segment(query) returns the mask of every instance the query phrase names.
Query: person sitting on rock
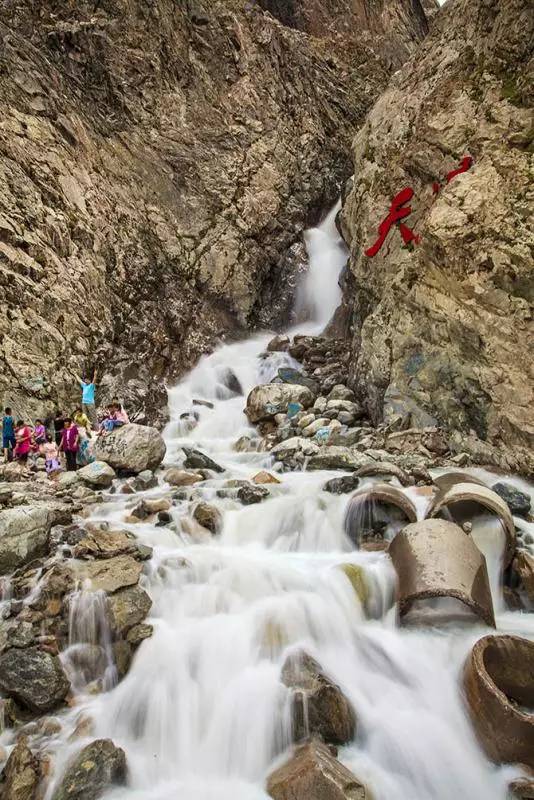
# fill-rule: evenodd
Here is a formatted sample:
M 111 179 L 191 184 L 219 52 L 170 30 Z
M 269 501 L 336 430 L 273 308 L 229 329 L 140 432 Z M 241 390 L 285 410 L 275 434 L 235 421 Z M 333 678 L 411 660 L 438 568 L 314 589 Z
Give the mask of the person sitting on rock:
M 14 456 L 20 463 L 25 464 L 27 463 L 28 457 L 34 442 L 33 437 L 33 430 L 29 425 L 25 425 L 23 421 L 19 420 L 16 426 L 16 445 L 14 451 Z
M 88 436 L 90 439 L 91 435 L 92 424 L 86 413 L 85 414 L 81 406 L 76 408 L 76 409 L 73 415 L 73 419 L 74 423 L 79 429 L 84 428 Z
M 45 467 L 48 477 L 53 480 L 57 479 L 61 470 L 61 464 L 59 458 L 59 452 L 58 447 L 53 436 L 49 433 L 46 437 L 46 441 L 43 447 L 43 452 L 45 459 Z
M 112 404 L 115 409 L 115 419 L 123 424 L 129 424 L 130 422 L 128 415 L 123 406 L 121 402 L 116 398 L 112 399 Z
M 122 426 L 128 424 L 129 420 L 127 415 L 120 403 L 114 402 L 109 405 L 107 411 L 107 416 L 102 421 L 100 427 L 99 435 L 105 435 L 113 431 L 114 429 Z
M 91 381 L 88 376 L 82 378 L 76 375 L 75 376 L 79 383 L 82 390 L 82 407 L 83 411 L 89 418 L 91 422 L 91 428 L 96 430 L 97 424 L 97 418 L 95 402 L 95 397 L 96 383 L 98 375 L 96 368 Z
M 5 460 L 7 463 L 13 456 L 13 452 L 16 446 L 15 427 L 15 421 L 12 415 L 12 411 L 10 407 L 5 407 L 4 414 L 2 421 L 2 443 Z
M 64 452 L 68 471 L 76 471 L 77 467 L 76 459 L 79 446 L 79 436 L 77 427 L 73 424 L 72 419 L 68 418 L 65 421 L 59 450 Z

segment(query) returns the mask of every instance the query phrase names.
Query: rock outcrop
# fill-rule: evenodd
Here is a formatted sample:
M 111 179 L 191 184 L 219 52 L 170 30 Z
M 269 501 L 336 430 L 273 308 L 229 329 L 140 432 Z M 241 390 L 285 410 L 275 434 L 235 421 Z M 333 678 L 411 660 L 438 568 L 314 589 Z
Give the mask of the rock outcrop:
M 354 143 L 354 181 L 349 185 L 340 225 L 352 253 L 345 283 L 346 308 L 353 325 L 351 381 L 375 423 L 400 411 L 418 427 L 437 423 L 455 432 L 455 450 L 469 452 L 475 460 L 529 473 L 534 470 L 534 414 L 531 352 L 534 344 L 531 304 L 534 296 L 531 162 L 533 141 L 532 112 L 534 14 L 524 0 L 450 0 L 436 17 L 433 32 L 394 78 L 369 115 Z M 364 253 L 377 239 L 379 224 L 386 218 L 393 199 L 405 187 L 413 189 L 412 214 L 403 220 L 421 240 L 405 246 L 398 227 L 394 225 L 377 255 L 368 258 Z M 446 178 L 468 156 L 474 160 L 470 168 L 447 182 Z
M 145 416 L 165 404 L 164 377 L 177 376 L 193 364 L 223 334 L 285 322 L 292 306 L 297 274 L 306 267 L 301 232 L 335 196 L 351 171 L 348 154 L 354 130 L 386 81 L 389 68 L 398 64 L 428 30 L 421 0 L 397 0 L 393 4 L 332 0 L 306 8 L 307 24 L 297 31 L 272 5 L 273 17 L 258 2 L 191 0 L 124 0 L 23 3 L 3 3 L 0 30 L 0 293 L 2 298 L 0 400 L 13 406 L 18 416 L 41 415 L 55 402 L 74 403 L 79 391 L 70 371 L 101 367 L 100 403 L 119 393 L 132 412 Z

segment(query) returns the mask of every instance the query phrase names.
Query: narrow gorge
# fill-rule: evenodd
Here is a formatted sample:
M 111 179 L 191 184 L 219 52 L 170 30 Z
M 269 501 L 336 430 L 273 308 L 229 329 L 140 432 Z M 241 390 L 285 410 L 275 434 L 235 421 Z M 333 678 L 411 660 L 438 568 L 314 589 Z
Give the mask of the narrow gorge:
M 457 800 L 528 800 L 534 796 L 534 469 L 532 398 L 533 183 L 532 111 L 534 14 L 521 0 L 419 0 L 112 0 L 32 3 L 6 0 L 0 20 L 0 283 L 5 311 L 0 326 L 1 400 L 25 425 L 41 418 L 54 439 L 58 409 L 73 410 L 80 400 L 76 376 L 95 373 L 98 422 L 79 468 L 50 471 L 42 447 L 23 460 L 8 445 L 0 476 L 0 800 Z M 115 402 L 131 416 L 117 423 Z

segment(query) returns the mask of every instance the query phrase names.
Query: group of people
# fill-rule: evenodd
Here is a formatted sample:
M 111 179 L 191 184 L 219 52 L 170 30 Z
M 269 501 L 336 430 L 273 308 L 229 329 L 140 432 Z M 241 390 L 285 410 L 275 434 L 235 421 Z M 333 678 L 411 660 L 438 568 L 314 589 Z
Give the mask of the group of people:
M 70 417 L 57 409 L 54 417 L 46 420 L 36 419 L 34 424 L 26 423 L 22 420 L 15 421 L 11 407 L 5 407 L 2 423 L 2 442 L 5 461 L 16 460 L 23 464 L 27 463 L 29 458 L 45 457 L 46 472 L 50 478 L 56 478 L 63 468 L 62 459 L 63 454 L 67 471 L 73 471 L 92 462 L 94 458 L 92 451 L 93 435 L 102 436 L 130 421 L 119 399 L 113 399 L 100 421 L 97 416 L 95 402 L 95 387 L 97 376 L 96 370 L 91 381 L 89 378 L 78 378 L 82 391 L 82 403 Z

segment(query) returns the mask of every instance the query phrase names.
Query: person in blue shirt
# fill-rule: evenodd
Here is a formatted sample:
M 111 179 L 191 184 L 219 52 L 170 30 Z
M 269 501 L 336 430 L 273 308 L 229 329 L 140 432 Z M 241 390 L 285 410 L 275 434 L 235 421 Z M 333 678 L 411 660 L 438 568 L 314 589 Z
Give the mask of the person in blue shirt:
M 83 378 L 75 376 L 79 383 L 82 390 L 82 405 L 83 411 L 88 417 L 91 423 L 93 431 L 97 429 L 97 418 L 95 400 L 95 393 L 97 378 L 97 370 L 95 370 L 91 381 L 88 376 Z
M 12 416 L 12 412 L 10 407 L 5 407 L 4 414 L 2 421 L 2 443 L 4 455 L 6 462 L 12 458 L 12 453 L 16 445 L 15 428 L 15 422 Z

